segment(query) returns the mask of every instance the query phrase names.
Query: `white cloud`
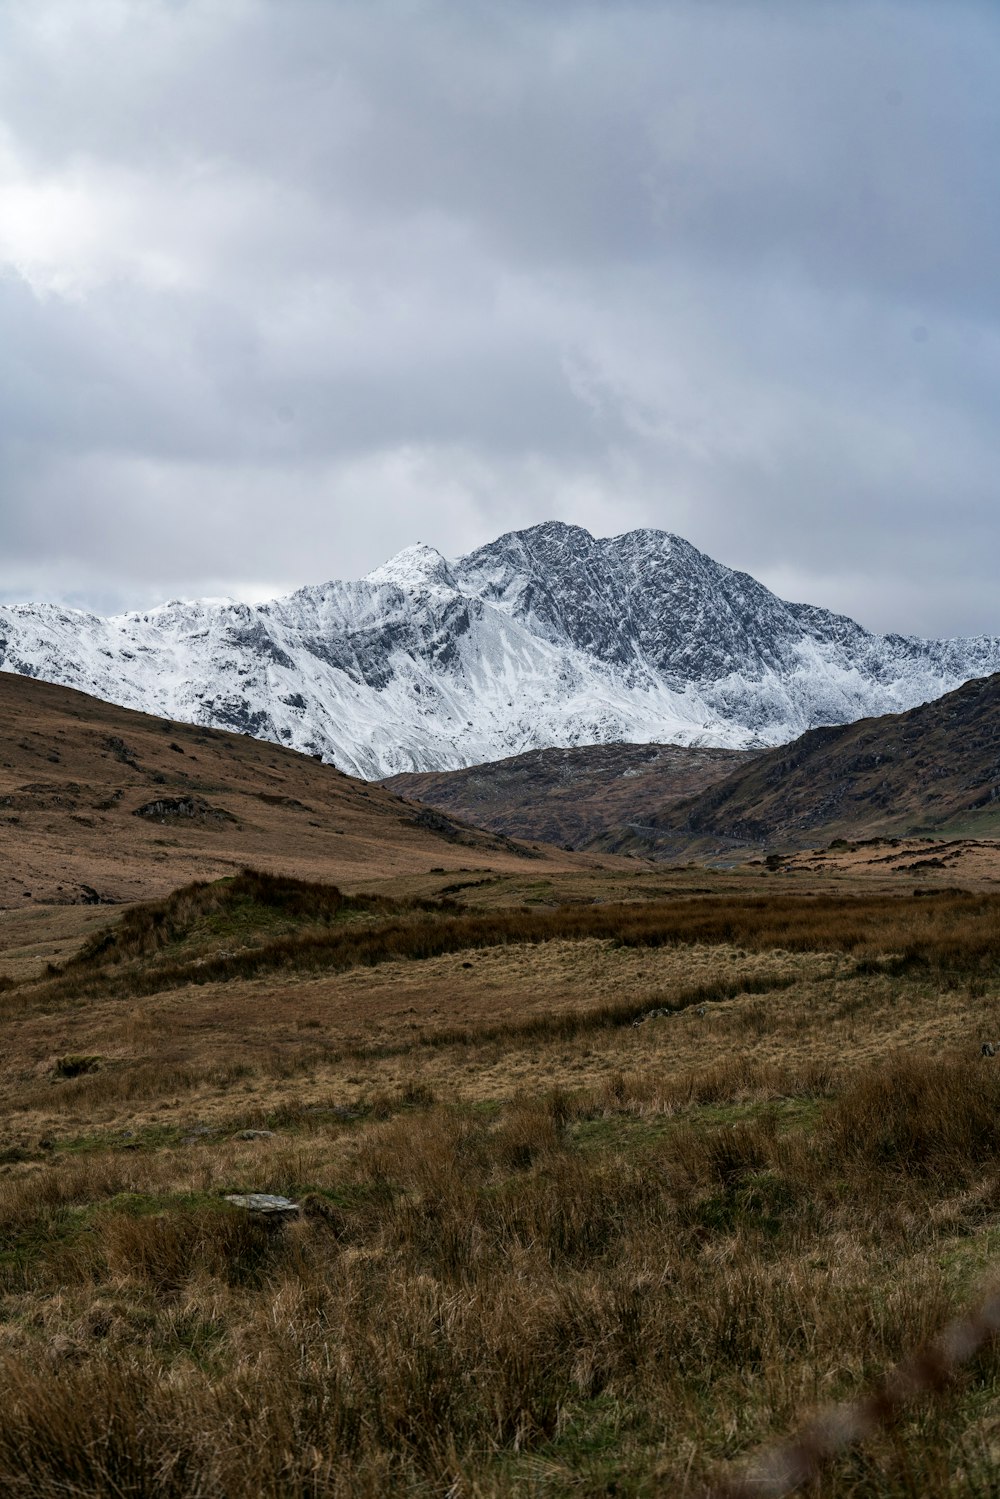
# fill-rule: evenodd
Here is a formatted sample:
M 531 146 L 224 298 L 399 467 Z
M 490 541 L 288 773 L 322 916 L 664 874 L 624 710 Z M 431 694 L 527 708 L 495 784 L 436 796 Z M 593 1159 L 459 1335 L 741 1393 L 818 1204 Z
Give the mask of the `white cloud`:
M 730 564 L 819 590 L 817 601 L 906 629 L 998 629 L 991 561 L 1000 542 L 995 396 L 1000 368 L 999 213 L 993 181 L 1000 142 L 1000 14 L 988 4 L 764 0 L 533 4 L 446 0 L 212 0 L 13 0 L 0 20 L 0 593 L 146 603 L 151 595 L 286 588 L 330 573 L 358 574 L 418 538 L 452 554 L 511 527 L 554 516 L 606 533 L 648 523 L 677 530 Z

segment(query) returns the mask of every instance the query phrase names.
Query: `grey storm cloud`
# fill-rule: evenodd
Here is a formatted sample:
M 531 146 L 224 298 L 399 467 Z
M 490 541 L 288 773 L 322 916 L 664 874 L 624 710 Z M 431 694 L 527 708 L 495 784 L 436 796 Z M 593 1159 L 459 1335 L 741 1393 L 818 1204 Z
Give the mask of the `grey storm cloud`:
M 933 633 L 1000 632 L 994 561 L 1000 547 L 1000 304 L 1000 7 L 915 0 L 550 0 L 12 0 L 0 9 L 0 594 L 115 609 L 203 591 L 256 597 L 333 576 L 355 576 L 417 539 L 453 555 L 510 528 L 555 516 L 605 535 L 644 524 L 674 530 L 786 595 L 849 611 L 869 625 Z

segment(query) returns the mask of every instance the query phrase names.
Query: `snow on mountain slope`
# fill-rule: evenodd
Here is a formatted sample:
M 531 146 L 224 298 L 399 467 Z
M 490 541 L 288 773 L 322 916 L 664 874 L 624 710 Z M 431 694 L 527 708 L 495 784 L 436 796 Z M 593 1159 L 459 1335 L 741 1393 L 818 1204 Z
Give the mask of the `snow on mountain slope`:
M 1000 638 L 936 641 L 870 634 L 848 618 L 780 600 L 749 576 L 723 567 L 678 537 L 649 529 L 598 540 L 579 527 L 549 523 L 505 536 L 450 564 L 431 547 L 412 546 L 358 582 L 329 582 L 259 606 L 212 600 L 170 603 L 151 611 L 106 618 L 43 604 L 0 606 L 0 668 L 82 689 L 111 702 L 176 719 L 239 730 L 332 760 L 343 770 L 367 777 L 471 765 L 537 748 L 624 740 L 741 747 L 781 744 L 809 728 L 908 708 L 937 697 L 968 679 L 1000 670 Z

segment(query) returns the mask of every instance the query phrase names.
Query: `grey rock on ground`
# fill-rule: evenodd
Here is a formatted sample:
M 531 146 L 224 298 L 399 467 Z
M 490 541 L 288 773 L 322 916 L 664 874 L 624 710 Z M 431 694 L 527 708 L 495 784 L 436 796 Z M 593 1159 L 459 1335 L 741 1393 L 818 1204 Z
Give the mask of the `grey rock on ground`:
M 299 1205 L 287 1198 L 279 1195 L 263 1193 L 251 1193 L 247 1194 L 227 1194 L 225 1200 L 235 1206 L 250 1212 L 278 1218 L 298 1216 L 300 1212 Z

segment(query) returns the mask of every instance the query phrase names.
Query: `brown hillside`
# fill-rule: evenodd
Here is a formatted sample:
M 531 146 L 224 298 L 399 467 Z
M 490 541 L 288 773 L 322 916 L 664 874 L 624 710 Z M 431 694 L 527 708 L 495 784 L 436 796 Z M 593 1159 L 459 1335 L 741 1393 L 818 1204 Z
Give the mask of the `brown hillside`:
M 574 848 L 601 844 L 608 835 L 617 838 L 633 824 L 647 823 L 651 809 L 659 810 L 671 801 L 698 793 L 753 757 L 746 752 L 653 744 L 641 745 L 619 743 L 568 748 L 549 748 L 455 771 L 396 775 L 381 783 L 405 796 L 515 838 L 536 839 Z
M 298 876 L 353 885 L 390 876 L 487 864 L 496 869 L 525 868 L 527 859 L 566 865 L 568 856 L 518 846 L 503 837 L 469 828 L 428 809 L 419 810 L 378 785 L 368 785 L 301 754 L 241 735 L 167 721 L 112 706 L 76 691 L 0 672 L 0 909 L 41 902 L 72 904 L 129 901 L 162 894 L 191 879 L 221 877 L 249 862 Z
M 660 853 L 698 853 L 734 846 L 803 848 L 827 837 L 864 837 L 911 834 L 988 837 L 1000 831 L 1000 675 L 971 681 L 946 696 L 907 712 L 809 732 L 791 744 L 766 752 L 693 799 L 660 809 L 650 821 L 657 830 L 644 838 L 620 839 L 616 846 Z

